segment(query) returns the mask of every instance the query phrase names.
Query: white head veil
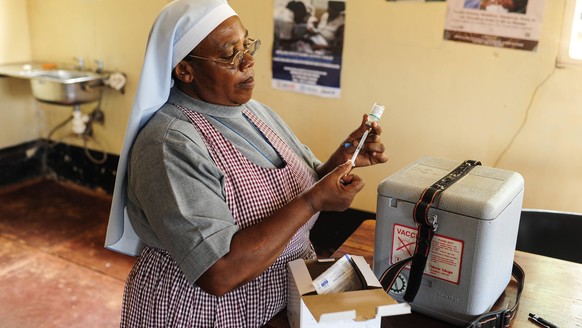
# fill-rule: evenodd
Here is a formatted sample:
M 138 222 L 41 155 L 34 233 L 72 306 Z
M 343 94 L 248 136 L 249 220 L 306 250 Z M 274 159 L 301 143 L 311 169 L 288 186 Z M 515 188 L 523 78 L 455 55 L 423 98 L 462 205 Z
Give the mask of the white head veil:
M 140 79 L 128 123 L 124 141 L 118 164 L 113 199 L 105 244 L 107 248 L 131 255 L 138 255 L 142 248 L 143 244 L 133 229 L 127 217 L 126 204 L 126 175 L 128 154 L 138 132 L 158 109 L 167 101 L 172 83 L 171 73 L 173 68 L 194 48 L 221 23 L 228 18 L 237 15 L 225 0 L 177 0 L 164 7 L 154 23 L 150 32 Z

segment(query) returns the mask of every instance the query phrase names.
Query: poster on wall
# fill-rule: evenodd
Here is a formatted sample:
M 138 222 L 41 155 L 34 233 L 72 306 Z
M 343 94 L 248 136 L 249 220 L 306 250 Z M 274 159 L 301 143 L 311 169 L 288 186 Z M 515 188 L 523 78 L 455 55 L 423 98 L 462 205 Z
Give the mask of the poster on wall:
M 345 0 L 274 0 L 274 41 L 272 53 L 272 88 L 331 98 L 340 98 L 340 78 L 344 37 L 345 5 Z
M 444 38 L 448 40 L 496 47 L 517 49 L 536 52 L 539 39 L 543 15 L 545 0 L 447 0 L 447 14 L 445 24 Z

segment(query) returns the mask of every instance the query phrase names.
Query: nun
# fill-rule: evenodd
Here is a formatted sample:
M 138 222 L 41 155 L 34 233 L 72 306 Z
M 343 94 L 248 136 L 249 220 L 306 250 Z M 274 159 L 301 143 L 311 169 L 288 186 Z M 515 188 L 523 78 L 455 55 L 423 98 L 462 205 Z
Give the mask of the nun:
M 342 211 L 348 208 L 356 195 L 364 186 L 362 179 L 353 173 L 350 159 L 360 138 L 367 129 L 365 113 L 361 125 L 344 139 L 327 161 L 321 162 L 296 136 L 276 112 L 251 97 L 255 84 L 254 57 L 262 44 L 244 26 L 239 17 L 226 0 L 177 0 L 166 5 L 155 20 L 150 32 L 140 79 L 129 120 L 119 162 L 105 246 L 110 249 L 139 257 L 127 279 L 124 293 L 121 327 L 261 327 L 287 305 L 287 262 L 300 258 L 311 259 L 317 257 L 308 235 L 320 211 Z M 381 127 L 376 122 L 356 161 L 359 167 L 386 162 L 388 158 L 380 137 Z

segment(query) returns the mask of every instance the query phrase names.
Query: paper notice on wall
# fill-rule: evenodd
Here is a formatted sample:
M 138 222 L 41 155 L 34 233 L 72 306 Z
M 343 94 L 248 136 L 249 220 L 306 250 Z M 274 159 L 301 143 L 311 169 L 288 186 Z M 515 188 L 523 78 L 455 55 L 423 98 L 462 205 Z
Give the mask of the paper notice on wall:
M 340 98 L 340 80 L 343 50 L 346 9 L 345 0 L 274 0 L 274 41 L 272 49 L 272 88 L 331 98 Z
M 435 234 L 431 244 L 431 248 L 425 269 L 424 274 L 452 283 L 458 284 L 460 276 L 464 243 L 459 240 L 436 234 Z M 393 232 L 392 249 L 391 264 L 410 257 L 415 253 L 417 229 L 403 225 L 395 224 Z
M 444 36 L 446 40 L 456 41 L 496 47 L 517 49 L 531 51 L 536 51 L 539 40 L 544 8 L 545 0 L 448 0 Z

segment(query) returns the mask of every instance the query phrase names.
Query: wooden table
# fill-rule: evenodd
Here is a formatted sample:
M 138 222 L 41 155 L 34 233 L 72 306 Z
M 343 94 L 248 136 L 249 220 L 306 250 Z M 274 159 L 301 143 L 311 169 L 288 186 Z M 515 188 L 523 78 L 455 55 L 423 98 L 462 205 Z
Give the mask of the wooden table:
M 516 251 L 514 260 L 525 270 L 525 286 L 521 298 L 520 305 L 512 322 L 511 327 L 519 328 L 524 327 L 541 327 L 528 320 L 528 313 L 534 313 L 561 327 L 582 327 L 582 264 L 560 260 L 520 251 Z M 375 220 L 366 220 L 359 227 L 333 255 L 333 257 L 340 257 L 346 254 L 359 255 L 364 256 L 369 264 L 373 263 Z M 445 327 L 456 327 L 448 323 L 414 312 L 408 315 L 389 317 L 383 318 L 382 327 L 432 327 L 436 328 Z M 495 309 L 513 305 L 517 288 L 516 282 L 512 280 L 493 308 Z M 270 321 L 266 327 L 289 327 L 285 314 L 281 313 Z

